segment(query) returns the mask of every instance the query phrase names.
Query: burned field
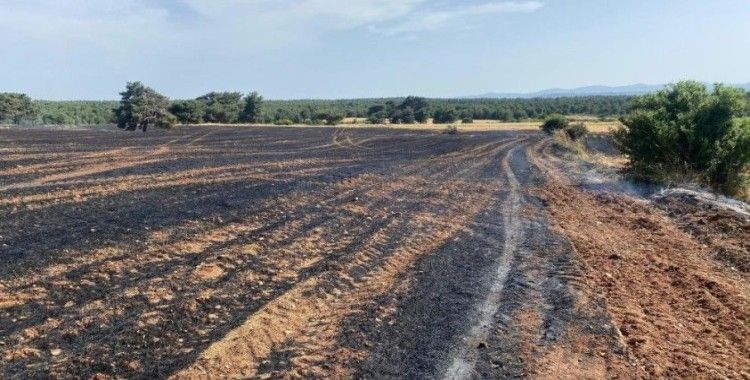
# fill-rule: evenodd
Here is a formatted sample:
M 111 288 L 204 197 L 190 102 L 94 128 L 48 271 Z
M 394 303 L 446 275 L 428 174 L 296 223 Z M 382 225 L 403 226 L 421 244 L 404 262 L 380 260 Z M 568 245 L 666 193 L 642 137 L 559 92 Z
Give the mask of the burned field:
M 480 132 L 446 135 L 438 132 L 390 129 L 190 127 L 144 135 L 114 131 L 0 130 L 0 361 L 0 377 L 25 377 L 335 377 L 508 377 L 566 372 L 584 377 L 691 375 L 708 368 L 719 376 L 738 376 L 748 364 L 748 298 L 746 276 L 711 260 L 707 238 L 696 241 L 658 208 L 619 198 L 600 198 L 562 180 L 561 168 L 547 154 L 542 136 L 534 132 Z M 679 270 L 648 256 L 650 231 L 657 231 L 659 250 L 678 240 L 681 254 L 692 255 Z M 687 341 L 694 332 L 717 344 L 683 351 L 651 339 L 671 336 L 667 320 Z M 663 310 L 651 289 L 685 289 L 685 293 L 671 292 L 670 307 Z M 635 281 L 651 271 L 660 273 L 659 283 Z M 641 245 L 635 250 L 626 244 L 612 244 L 621 235 Z M 641 286 L 642 292 L 617 291 L 615 285 Z M 601 266 L 615 266 L 633 278 L 621 277 Z M 705 357 L 712 348 L 722 355 L 715 363 Z M 679 322 L 692 309 L 696 323 Z M 660 354 L 656 366 L 645 362 L 646 356 Z M 584 227 L 597 232 L 596 240 L 584 231 Z M 687 292 L 694 285 L 708 290 Z M 705 325 L 710 332 L 690 330 Z

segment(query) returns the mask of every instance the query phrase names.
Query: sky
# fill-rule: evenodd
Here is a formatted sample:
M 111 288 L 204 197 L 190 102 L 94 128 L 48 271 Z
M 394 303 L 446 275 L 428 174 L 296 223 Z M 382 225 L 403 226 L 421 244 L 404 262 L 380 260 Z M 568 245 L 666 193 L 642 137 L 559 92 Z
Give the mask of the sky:
M 256 91 L 271 99 L 377 97 L 413 95 L 433 97 L 450 97 L 496 92 L 529 92 L 550 88 L 568 88 L 591 85 L 659 84 L 688 78 L 707 82 L 750 83 L 750 0 L 537 0 L 533 1 L 461 0 L 0 0 L 0 92 L 24 92 L 37 99 L 116 99 L 127 81 L 139 80 L 171 98 L 193 98 L 212 90 Z

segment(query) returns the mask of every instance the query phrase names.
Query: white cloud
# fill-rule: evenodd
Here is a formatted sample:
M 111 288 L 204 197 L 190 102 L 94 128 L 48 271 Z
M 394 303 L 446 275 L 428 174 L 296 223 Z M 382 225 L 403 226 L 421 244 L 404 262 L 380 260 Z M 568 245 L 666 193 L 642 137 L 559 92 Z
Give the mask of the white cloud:
M 89 52 L 93 50 L 104 54 L 97 59 L 105 58 L 125 64 L 137 55 L 157 54 L 182 57 L 198 54 L 215 54 L 230 55 L 238 49 L 248 52 L 283 48 L 293 44 L 303 45 L 313 43 L 328 33 L 364 27 L 385 35 L 397 35 L 411 32 L 433 30 L 443 27 L 458 19 L 479 15 L 513 12 L 531 12 L 542 6 L 536 1 L 512 2 L 492 2 L 442 10 L 434 9 L 441 4 L 424 0 L 129 0 L 3 0 L 0 4 L 0 45 L 27 44 L 41 46 L 53 53 Z
M 405 19 L 394 24 L 381 28 L 373 26 L 371 30 L 387 35 L 395 35 L 414 32 L 427 31 L 435 30 L 449 25 L 452 21 L 473 16 L 480 16 L 504 13 L 521 13 L 532 12 L 542 7 L 542 3 L 535 1 L 527 1 L 523 2 L 496 2 L 473 5 L 455 9 L 442 11 L 435 11 L 420 13 L 415 13 Z

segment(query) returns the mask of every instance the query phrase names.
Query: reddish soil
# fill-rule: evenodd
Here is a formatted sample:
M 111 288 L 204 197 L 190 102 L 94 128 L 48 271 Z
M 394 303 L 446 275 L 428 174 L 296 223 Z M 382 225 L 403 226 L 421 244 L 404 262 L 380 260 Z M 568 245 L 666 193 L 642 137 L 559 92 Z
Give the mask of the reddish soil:
M 716 260 L 715 250 L 728 246 L 738 250 L 747 240 L 743 225 L 736 215 L 730 215 L 673 198 L 659 206 L 620 194 L 583 192 L 556 166 L 546 143 L 540 143 L 532 154 L 536 163 L 546 171 L 549 181 L 537 192 L 547 204 L 556 231 L 570 239 L 583 272 L 585 285 L 603 300 L 627 348 L 627 354 L 638 363 L 631 376 L 658 378 L 748 378 L 750 374 L 750 291 L 746 276 Z M 727 241 L 722 241 L 722 235 L 732 237 Z
M 585 191 L 567 178 L 569 167 L 547 152 L 541 135 L 531 132 L 475 132 L 450 136 L 436 132 L 387 129 L 187 127 L 172 131 L 151 131 L 146 135 L 116 131 L 0 130 L 0 282 L 0 378 L 108 378 L 518 378 L 747 377 L 750 299 L 741 260 L 747 228 L 707 209 L 702 228 L 693 229 L 696 212 L 682 204 L 660 206 L 614 193 Z M 733 263 L 723 260 L 719 249 L 732 250 Z

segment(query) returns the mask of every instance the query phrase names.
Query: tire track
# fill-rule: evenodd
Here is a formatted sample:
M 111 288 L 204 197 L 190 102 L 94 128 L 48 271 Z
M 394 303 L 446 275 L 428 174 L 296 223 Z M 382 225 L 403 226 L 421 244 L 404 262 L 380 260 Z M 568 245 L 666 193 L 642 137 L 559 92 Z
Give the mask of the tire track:
M 514 173 L 509 161 L 511 156 L 524 147 L 526 143 L 522 143 L 509 150 L 504 157 L 501 164 L 509 186 L 507 198 L 502 207 L 504 226 L 504 241 L 500 259 L 496 267 L 492 285 L 484 301 L 475 310 L 476 315 L 472 321 L 470 329 L 451 356 L 450 364 L 442 377 L 446 379 L 468 379 L 474 374 L 474 366 L 478 356 L 478 348 L 487 338 L 493 325 L 493 318 L 500 305 L 500 301 L 512 260 L 524 235 L 521 217 L 522 191 L 520 184 Z

